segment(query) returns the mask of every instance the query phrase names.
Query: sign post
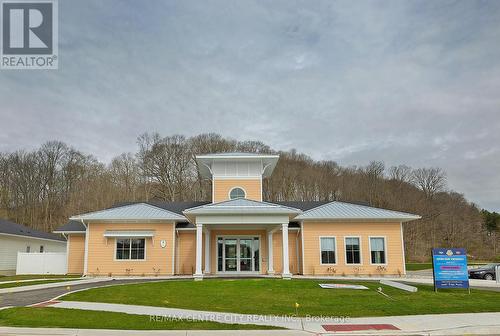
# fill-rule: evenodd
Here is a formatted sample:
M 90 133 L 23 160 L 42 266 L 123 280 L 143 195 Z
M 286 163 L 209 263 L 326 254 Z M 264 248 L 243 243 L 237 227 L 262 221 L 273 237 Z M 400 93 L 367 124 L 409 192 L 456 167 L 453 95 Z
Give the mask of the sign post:
M 434 288 L 436 292 L 438 288 L 464 288 L 468 289 L 470 294 L 469 281 L 467 267 L 467 257 L 465 249 L 461 248 L 433 248 L 432 252 L 433 270 Z

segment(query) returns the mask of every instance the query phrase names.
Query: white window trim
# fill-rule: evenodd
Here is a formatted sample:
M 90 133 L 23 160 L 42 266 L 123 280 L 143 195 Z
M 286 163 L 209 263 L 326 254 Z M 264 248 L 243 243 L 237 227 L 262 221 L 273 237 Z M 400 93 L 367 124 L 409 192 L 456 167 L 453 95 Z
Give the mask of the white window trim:
M 381 265 L 385 266 L 388 265 L 388 257 L 387 244 L 387 240 L 386 236 L 370 236 L 368 237 L 369 243 L 370 261 L 370 264 L 373 265 Z M 371 244 L 371 239 L 374 238 L 380 238 L 384 239 L 384 247 L 385 263 L 372 263 L 372 258 L 371 251 L 372 253 Z
M 320 261 L 320 265 L 327 265 L 325 266 L 333 265 L 337 265 L 338 263 L 337 245 L 337 241 L 336 236 L 319 236 L 319 251 L 320 251 L 319 255 Z M 323 263 L 322 260 L 321 240 L 321 239 L 324 238 L 332 238 L 334 239 L 334 243 L 335 249 L 334 248 L 335 258 L 335 263 Z
M 361 236 L 344 236 L 344 249 L 345 265 L 348 266 L 356 266 L 363 265 L 362 241 Z M 346 240 L 349 238 L 358 238 L 359 242 L 359 243 L 360 263 L 348 263 L 347 260 L 347 255 Z
M 116 237 L 114 240 L 114 261 L 121 262 L 143 262 L 147 260 L 147 238 L 145 237 Z M 119 239 L 143 239 L 145 240 L 144 249 L 144 258 L 142 259 L 118 259 L 116 258 L 117 246 L 117 240 Z
M 228 193 L 228 200 L 233 200 L 233 198 L 232 199 L 231 196 L 231 192 L 235 189 L 239 189 L 243 190 L 244 194 L 243 198 L 246 198 L 247 197 L 247 193 L 245 189 L 246 188 L 244 188 L 240 186 L 235 186 L 231 188 Z M 238 198 L 234 198 L 235 199 L 241 198 L 239 196 Z

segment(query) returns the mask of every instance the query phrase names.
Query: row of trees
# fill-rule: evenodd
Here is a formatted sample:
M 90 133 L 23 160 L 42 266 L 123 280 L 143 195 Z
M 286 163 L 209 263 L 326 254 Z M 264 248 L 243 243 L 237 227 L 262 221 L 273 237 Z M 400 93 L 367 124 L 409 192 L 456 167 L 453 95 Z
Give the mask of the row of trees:
M 259 141 L 239 141 L 224 138 L 216 134 L 203 134 L 189 138 L 179 135 L 163 137 L 158 134 L 144 134 L 137 139 L 138 149 L 136 154 L 126 153 L 115 158 L 107 165 L 61 142 L 53 141 L 44 144 L 37 150 L 29 152 L 21 150 L 10 153 L 0 153 L 0 217 L 8 218 L 41 230 L 50 231 L 64 223 L 70 215 L 103 208 L 122 201 L 152 200 L 175 201 L 198 200 L 209 200 L 211 196 L 210 183 L 199 176 L 194 157 L 198 154 L 236 151 L 280 154 L 280 159 L 272 177 L 264 181 L 264 198 L 269 201 L 290 200 L 337 200 L 368 203 L 373 206 L 421 214 L 422 220 L 409 223 L 404 227 L 407 257 L 413 260 L 426 259 L 432 246 L 464 246 L 477 258 L 492 258 L 497 256 L 498 236 L 498 226 L 486 225 L 488 221 L 476 206 L 468 201 L 460 194 L 447 190 L 445 173 L 439 168 L 413 168 L 403 165 L 386 168 L 383 162 L 375 161 L 366 166 L 341 167 L 333 161 L 316 161 L 306 155 L 295 151 L 277 152 Z

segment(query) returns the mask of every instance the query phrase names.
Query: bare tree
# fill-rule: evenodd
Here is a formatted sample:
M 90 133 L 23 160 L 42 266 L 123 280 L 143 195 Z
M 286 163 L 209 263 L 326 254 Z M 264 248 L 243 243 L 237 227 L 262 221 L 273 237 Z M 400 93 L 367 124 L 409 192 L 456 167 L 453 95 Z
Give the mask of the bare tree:
M 421 168 L 413 170 L 412 176 L 412 180 L 415 185 L 423 191 L 426 197 L 432 198 L 436 193 L 444 190 L 446 186 L 446 174 L 439 168 Z

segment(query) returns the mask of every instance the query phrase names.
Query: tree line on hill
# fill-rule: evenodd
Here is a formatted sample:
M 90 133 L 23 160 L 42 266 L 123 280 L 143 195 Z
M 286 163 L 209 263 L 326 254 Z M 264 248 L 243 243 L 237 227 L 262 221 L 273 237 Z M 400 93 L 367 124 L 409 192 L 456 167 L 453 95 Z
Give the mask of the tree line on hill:
M 65 223 L 71 215 L 105 208 L 119 202 L 156 200 L 169 201 L 210 200 L 211 192 L 210 181 L 202 179 L 198 172 L 194 158 L 198 154 L 229 152 L 275 153 L 281 155 L 272 177 L 264 180 L 263 192 L 265 201 L 287 200 L 291 201 L 334 200 L 353 202 L 363 202 L 372 206 L 419 214 L 423 219 L 403 225 L 407 260 L 418 261 L 428 260 L 430 247 L 465 247 L 474 258 L 487 259 L 498 258 L 500 215 L 480 209 L 461 194 L 448 189 L 445 172 L 435 167 L 412 168 L 405 165 L 386 167 L 383 162 L 374 161 L 366 166 L 343 167 L 332 161 L 316 161 L 305 154 L 294 151 L 276 151 L 259 141 L 240 141 L 225 138 L 217 134 L 203 134 L 189 138 L 181 135 L 165 136 L 145 133 L 137 139 L 138 149 L 136 153 L 125 153 L 116 157 L 108 164 L 100 163 L 94 156 L 85 154 L 59 141 L 51 141 L 32 151 L 20 150 L 8 153 L 0 153 L 0 216 L 45 231 L 51 231 Z

